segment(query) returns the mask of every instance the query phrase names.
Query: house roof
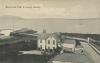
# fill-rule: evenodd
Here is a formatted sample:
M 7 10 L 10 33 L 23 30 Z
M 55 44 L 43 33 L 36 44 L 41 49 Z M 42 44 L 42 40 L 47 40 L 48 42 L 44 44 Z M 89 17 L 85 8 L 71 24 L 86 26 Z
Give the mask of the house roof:
M 68 53 L 65 53 L 61 54 L 53 58 L 51 61 L 57 61 L 66 62 L 79 63 L 93 63 L 92 60 L 91 60 L 87 57 L 84 55 L 80 54 Z
M 63 43 L 74 44 L 76 41 L 77 40 L 69 39 L 65 39 L 64 38 Z
M 55 39 L 59 39 L 59 38 L 56 34 L 52 33 L 43 33 L 39 34 L 38 38 L 41 39 L 47 39 L 49 37 L 54 37 Z
M 28 37 L 30 36 L 26 37 L 11 37 L 4 39 L 0 39 L 0 45 L 10 44 L 22 42 L 26 40 L 36 40 L 36 38 L 34 37 L 30 37 L 32 36 Z
M 14 33 L 27 33 L 30 34 L 38 32 L 27 28 L 24 28 L 14 31 Z

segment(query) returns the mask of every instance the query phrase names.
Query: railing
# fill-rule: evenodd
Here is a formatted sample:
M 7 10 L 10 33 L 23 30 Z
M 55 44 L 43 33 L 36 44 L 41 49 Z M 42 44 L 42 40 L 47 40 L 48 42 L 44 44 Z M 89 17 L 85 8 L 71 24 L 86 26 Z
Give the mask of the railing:
M 71 37 L 67 36 L 66 38 L 76 40 L 84 41 L 87 42 L 87 39 L 80 38 L 76 37 Z
M 65 37 L 67 38 L 77 40 L 83 41 L 87 43 L 94 49 L 96 53 L 100 55 L 100 47 L 94 43 L 97 43 L 97 41 L 89 37 L 88 36 L 88 40 L 86 39 L 74 37 Z
M 100 47 L 94 43 L 98 43 L 96 41 L 91 38 L 88 38 L 88 44 L 94 49 L 96 53 L 100 55 Z
M 95 52 L 99 54 L 100 56 L 100 47 L 99 47 L 93 43 L 88 44 L 95 50 Z

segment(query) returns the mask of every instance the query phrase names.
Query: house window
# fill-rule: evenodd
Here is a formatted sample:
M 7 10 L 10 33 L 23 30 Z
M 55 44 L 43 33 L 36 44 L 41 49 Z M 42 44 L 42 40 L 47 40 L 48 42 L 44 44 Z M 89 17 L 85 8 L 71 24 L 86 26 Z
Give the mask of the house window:
M 48 44 L 50 44 L 50 40 L 48 40 Z
M 52 48 L 55 49 L 55 47 Z
M 50 49 L 49 45 L 48 48 L 49 49 Z
M 55 45 L 55 40 L 53 40 L 53 44 Z
M 40 49 L 42 49 L 42 45 L 40 45 Z
M 40 43 L 42 43 L 42 40 L 40 40 Z

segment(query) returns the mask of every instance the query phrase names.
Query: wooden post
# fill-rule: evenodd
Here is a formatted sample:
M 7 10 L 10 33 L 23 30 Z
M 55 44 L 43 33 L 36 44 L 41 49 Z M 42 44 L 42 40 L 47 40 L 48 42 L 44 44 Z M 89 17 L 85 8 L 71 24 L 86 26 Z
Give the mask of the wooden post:
M 90 41 L 90 40 L 89 36 L 88 39 L 88 45 Z

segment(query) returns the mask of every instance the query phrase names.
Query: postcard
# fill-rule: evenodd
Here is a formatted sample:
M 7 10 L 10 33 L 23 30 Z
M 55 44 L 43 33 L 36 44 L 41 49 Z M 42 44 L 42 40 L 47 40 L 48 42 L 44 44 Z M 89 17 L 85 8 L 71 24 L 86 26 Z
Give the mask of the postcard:
M 98 0 L 0 0 L 0 63 L 100 63 L 100 18 L 100 1 Z

